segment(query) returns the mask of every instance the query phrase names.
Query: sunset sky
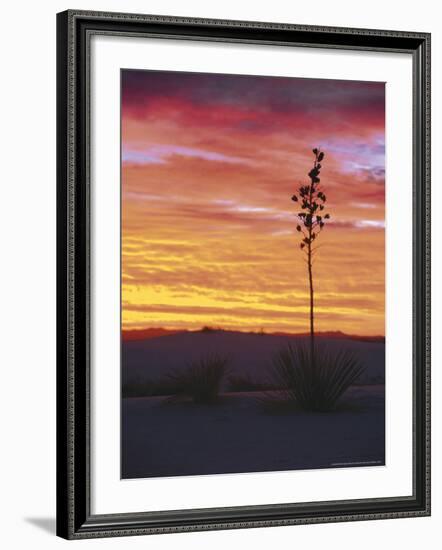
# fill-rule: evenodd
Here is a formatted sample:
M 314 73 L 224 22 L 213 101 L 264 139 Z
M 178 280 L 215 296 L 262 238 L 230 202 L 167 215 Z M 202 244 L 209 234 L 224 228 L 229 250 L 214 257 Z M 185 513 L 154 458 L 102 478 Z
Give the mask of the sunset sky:
M 383 83 L 250 76 L 122 70 L 122 329 L 158 327 L 195 330 L 207 325 L 241 331 L 308 332 L 308 284 L 305 258 L 299 248 L 296 212 L 300 209 L 289 199 L 301 183 L 306 184 L 313 160 L 312 148 L 319 147 L 325 152 L 321 180 L 332 219 L 318 238 L 319 248 L 314 267 L 316 326 L 318 331 L 340 330 L 351 334 L 384 335 L 384 278 L 385 96 Z

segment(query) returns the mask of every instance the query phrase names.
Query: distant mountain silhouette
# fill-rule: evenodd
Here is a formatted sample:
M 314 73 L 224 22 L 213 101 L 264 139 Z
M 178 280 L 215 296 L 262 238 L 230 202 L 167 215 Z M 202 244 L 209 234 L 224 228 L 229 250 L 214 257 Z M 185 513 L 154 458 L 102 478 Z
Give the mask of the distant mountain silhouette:
M 385 342 L 385 337 L 380 335 L 364 335 L 348 334 L 341 331 L 325 331 L 321 332 L 315 332 L 315 337 L 325 338 L 342 339 L 348 339 L 361 341 L 366 342 Z M 275 332 L 274 335 L 291 336 L 309 336 L 310 333 L 298 333 L 294 334 L 281 332 Z
M 175 334 L 196 333 L 205 333 L 252 334 L 258 334 L 264 336 L 268 335 L 292 337 L 304 337 L 310 334 L 307 332 L 299 333 L 277 332 L 249 332 L 226 330 L 219 328 L 205 326 L 201 330 L 191 331 L 180 329 L 168 329 L 159 327 L 143 329 L 123 330 L 122 335 L 123 341 L 135 341 L 146 340 Z M 385 337 L 380 335 L 368 336 L 370 335 L 363 335 L 347 334 L 341 331 L 324 331 L 315 333 L 315 336 L 320 338 L 347 339 L 368 342 L 385 342 Z
M 163 336 L 189 332 L 186 330 L 178 330 L 159 328 L 149 328 L 145 329 L 122 330 L 122 337 L 123 341 L 130 341 L 145 340 L 149 339 L 156 338 Z

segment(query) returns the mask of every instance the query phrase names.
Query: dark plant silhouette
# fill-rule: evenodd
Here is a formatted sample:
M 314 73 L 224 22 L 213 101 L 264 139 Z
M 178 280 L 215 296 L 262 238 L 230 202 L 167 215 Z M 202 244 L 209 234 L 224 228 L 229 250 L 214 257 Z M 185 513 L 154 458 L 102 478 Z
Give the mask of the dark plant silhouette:
M 310 358 L 311 351 L 304 345 L 300 344 L 296 346 L 289 345 L 277 353 L 273 362 L 273 381 L 275 386 L 282 390 L 270 400 L 279 405 L 284 404 L 307 411 L 322 412 L 333 410 L 343 394 L 351 385 L 355 383 L 365 369 L 357 357 L 351 352 L 344 350 L 334 352 L 321 348 L 315 348 L 315 355 L 316 367 L 314 371 L 311 369 Z
M 325 204 L 327 199 L 322 189 L 319 176 L 322 167 L 321 163 L 324 158 L 324 152 L 317 148 L 312 151 L 315 157 L 313 167 L 308 173 L 310 180 L 310 184 L 302 185 L 298 188 L 298 192 L 291 197 L 291 200 L 299 204 L 300 209 L 297 213 L 299 223 L 296 228 L 301 237 L 300 248 L 306 255 L 306 259 L 308 270 L 308 274 L 310 298 L 310 349 L 311 369 L 315 370 L 314 311 L 313 259 L 318 247 L 314 245 L 318 236 L 325 226 L 326 222 L 330 219 L 330 214 L 325 212 Z
M 227 372 L 229 358 L 215 354 L 213 354 L 190 363 L 186 369 L 174 372 L 169 375 L 170 384 L 175 388 L 175 395 L 169 399 L 173 401 L 182 397 L 190 398 L 194 403 L 203 404 L 209 404 L 217 401 L 223 380 Z

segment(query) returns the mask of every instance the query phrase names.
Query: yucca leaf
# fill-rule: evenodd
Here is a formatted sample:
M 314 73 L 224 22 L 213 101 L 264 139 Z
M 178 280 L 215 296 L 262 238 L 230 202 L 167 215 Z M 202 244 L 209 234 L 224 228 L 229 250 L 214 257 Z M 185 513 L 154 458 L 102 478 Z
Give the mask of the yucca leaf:
M 332 410 L 348 388 L 357 381 L 364 369 L 358 358 L 350 352 L 343 350 L 332 353 L 324 348 L 316 346 L 314 350 L 314 369 L 313 367 L 309 349 L 302 345 L 293 346 L 289 345 L 278 352 L 273 361 L 273 387 L 280 387 L 284 398 L 303 410 L 316 411 L 323 411 Z

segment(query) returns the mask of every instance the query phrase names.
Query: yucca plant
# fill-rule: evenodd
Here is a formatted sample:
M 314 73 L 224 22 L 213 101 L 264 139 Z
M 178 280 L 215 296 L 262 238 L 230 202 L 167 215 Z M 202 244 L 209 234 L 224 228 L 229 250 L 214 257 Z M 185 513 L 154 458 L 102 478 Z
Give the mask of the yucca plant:
M 203 404 L 209 404 L 214 402 L 218 399 L 222 383 L 227 371 L 229 358 L 217 354 L 213 354 L 190 363 L 183 371 L 176 371 L 168 376 L 175 389 L 176 394 L 171 398 L 174 400 L 180 397 L 189 397 L 194 403 Z
M 278 352 L 273 361 L 272 377 L 275 386 L 282 390 L 277 394 L 273 394 L 273 399 L 283 401 L 287 404 L 306 411 L 324 412 L 333 410 L 347 389 L 356 382 L 363 372 L 364 368 L 357 356 L 347 350 L 331 351 L 323 347 L 316 346 L 314 351 L 315 363 L 315 369 L 311 369 L 311 350 L 304 345 L 293 346 L 289 345 Z
M 310 368 L 315 371 L 316 361 L 314 352 L 315 348 L 314 309 L 313 259 L 318 248 L 316 244 L 318 238 L 323 229 L 330 218 L 330 214 L 325 211 L 327 198 L 323 191 L 320 181 L 321 164 L 325 156 L 324 152 L 317 148 L 312 149 L 314 157 L 313 167 L 309 170 L 308 175 L 310 182 L 305 185 L 300 185 L 296 193 L 292 195 L 291 200 L 296 203 L 300 210 L 296 213 L 298 220 L 296 229 L 300 236 L 300 250 L 305 253 L 308 273 L 309 291 L 310 296 L 309 303 L 310 314 L 309 318 L 310 340 Z

